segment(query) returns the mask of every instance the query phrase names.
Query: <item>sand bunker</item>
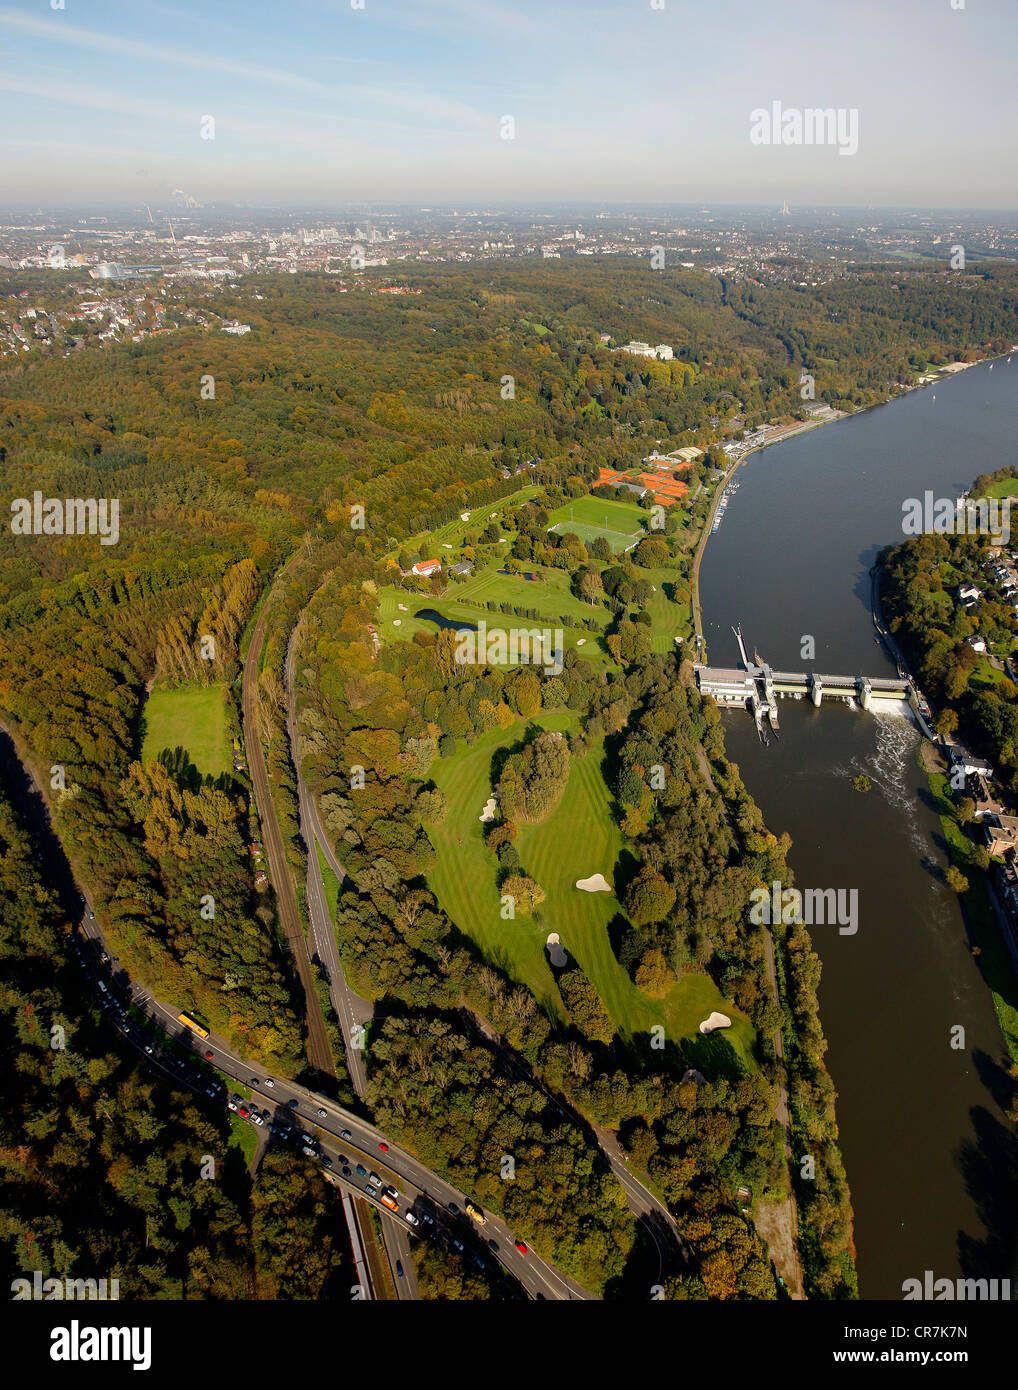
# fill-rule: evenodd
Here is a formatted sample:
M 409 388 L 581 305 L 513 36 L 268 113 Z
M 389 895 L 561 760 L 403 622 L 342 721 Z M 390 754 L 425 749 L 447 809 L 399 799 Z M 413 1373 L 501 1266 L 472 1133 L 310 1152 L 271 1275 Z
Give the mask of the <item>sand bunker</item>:
M 494 820 L 495 816 L 496 801 L 493 796 L 488 798 L 478 819 L 483 823 L 487 823 Z
M 408 611 L 408 605 L 398 604 L 398 609 L 403 612 Z
M 577 639 L 576 644 L 577 647 L 585 644 L 586 640 L 585 638 Z
M 393 626 L 401 626 L 401 619 L 393 619 L 392 622 Z
M 546 947 L 549 953 L 550 961 L 552 965 L 559 967 L 565 966 L 568 962 L 568 957 L 564 949 L 561 945 L 558 933 L 552 933 L 547 937 Z
M 590 893 L 599 892 L 612 892 L 611 886 L 602 874 L 598 873 L 584 879 L 578 880 L 575 886 L 582 891 Z
M 708 1018 L 699 1024 L 699 1031 L 704 1034 L 712 1032 L 716 1029 L 730 1027 L 732 1021 L 725 1015 L 714 1010 Z

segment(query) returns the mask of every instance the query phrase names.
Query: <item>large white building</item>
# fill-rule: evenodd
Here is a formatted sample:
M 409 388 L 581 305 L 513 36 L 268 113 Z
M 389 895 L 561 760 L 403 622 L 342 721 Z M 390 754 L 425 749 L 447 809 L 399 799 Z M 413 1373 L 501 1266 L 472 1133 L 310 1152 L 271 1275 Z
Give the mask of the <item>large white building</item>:
M 633 340 L 621 346 L 619 350 L 632 354 L 664 361 L 672 360 L 674 356 L 673 350 L 669 345 L 661 344 L 654 347 L 645 342 Z

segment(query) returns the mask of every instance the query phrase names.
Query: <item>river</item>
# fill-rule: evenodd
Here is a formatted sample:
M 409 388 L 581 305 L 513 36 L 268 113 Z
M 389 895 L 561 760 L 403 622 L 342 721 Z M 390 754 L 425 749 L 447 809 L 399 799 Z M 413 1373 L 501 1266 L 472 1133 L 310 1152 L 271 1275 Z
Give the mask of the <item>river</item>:
M 816 710 L 806 701 L 780 701 L 781 739 L 762 748 L 749 715 L 736 710 L 723 715 L 727 748 L 773 830 L 792 835 L 791 865 L 799 886 L 858 890 L 859 931 L 841 936 L 835 927 L 814 927 L 814 943 L 822 960 L 821 1017 L 829 1045 L 827 1063 L 837 1090 L 840 1140 L 852 1193 L 861 1297 L 900 1299 L 906 1277 L 1016 1277 L 1015 1144 L 997 1102 L 1005 1049 L 988 989 L 971 954 L 957 897 L 942 882 L 947 850 L 917 759 L 919 732 L 902 711 L 870 715 L 833 701 Z M 740 485 L 702 559 L 700 592 L 710 664 L 737 665 L 740 657 L 729 625 L 741 622 L 748 648 L 779 669 L 802 670 L 803 638 L 814 638 L 816 671 L 893 676 L 895 668 L 873 638 L 869 569 L 883 546 L 902 541 L 902 501 L 925 493 L 953 498 L 981 473 L 1014 461 L 1018 394 L 1018 352 L 1011 363 L 982 364 L 889 403 L 752 454 L 736 475 Z M 851 779 L 862 771 L 873 781 L 869 795 L 854 789 Z M 951 1049 L 951 1029 L 965 1028 L 964 1050 Z

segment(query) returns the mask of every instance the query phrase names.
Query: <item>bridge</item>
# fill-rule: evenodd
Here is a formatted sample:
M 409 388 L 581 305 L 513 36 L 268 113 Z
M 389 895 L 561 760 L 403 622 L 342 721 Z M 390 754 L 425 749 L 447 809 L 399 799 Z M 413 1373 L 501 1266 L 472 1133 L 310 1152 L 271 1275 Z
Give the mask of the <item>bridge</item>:
M 930 712 L 925 700 L 909 676 L 900 674 L 895 678 L 828 674 L 812 671 L 776 671 L 755 652 L 753 662 L 747 656 L 740 628 L 733 628 L 743 660 L 742 668 L 723 668 L 695 665 L 694 672 L 699 690 L 725 707 L 740 706 L 752 712 L 762 739 L 767 741 L 764 725 L 765 717 L 774 731 L 778 730 L 777 698 L 789 696 L 798 699 L 808 697 L 817 708 L 825 697 L 840 699 L 853 706 L 869 711 L 873 699 L 908 702 L 924 732 L 933 739 L 928 723 Z

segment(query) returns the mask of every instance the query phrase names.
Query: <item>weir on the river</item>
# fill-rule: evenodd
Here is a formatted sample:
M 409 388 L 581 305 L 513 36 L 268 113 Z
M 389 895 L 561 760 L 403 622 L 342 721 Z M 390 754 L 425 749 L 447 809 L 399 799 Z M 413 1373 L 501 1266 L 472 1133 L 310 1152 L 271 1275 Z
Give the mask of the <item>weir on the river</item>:
M 824 697 L 837 698 L 866 710 L 870 710 L 873 697 L 906 701 L 914 711 L 923 730 L 932 738 L 927 722 L 929 711 L 921 694 L 910 679 L 902 674 L 895 678 L 836 675 L 813 672 L 775 671 L 754 652 L 755 661 L 748 658 L 740 627 L 732 627 L 738 641 L 743 668 L 716 668 L 698 664 L 693 668 L 700 693 L 711 695 L 717 703 L 727 706 L 739 705 L 752 711 L 759 733 L 764 737 L 764 718 L 768 719 L 772 730 L 778 731 L 777 697 L 788 695 L 798 699 L 807 694 L 814 705 L 819 708 Z

